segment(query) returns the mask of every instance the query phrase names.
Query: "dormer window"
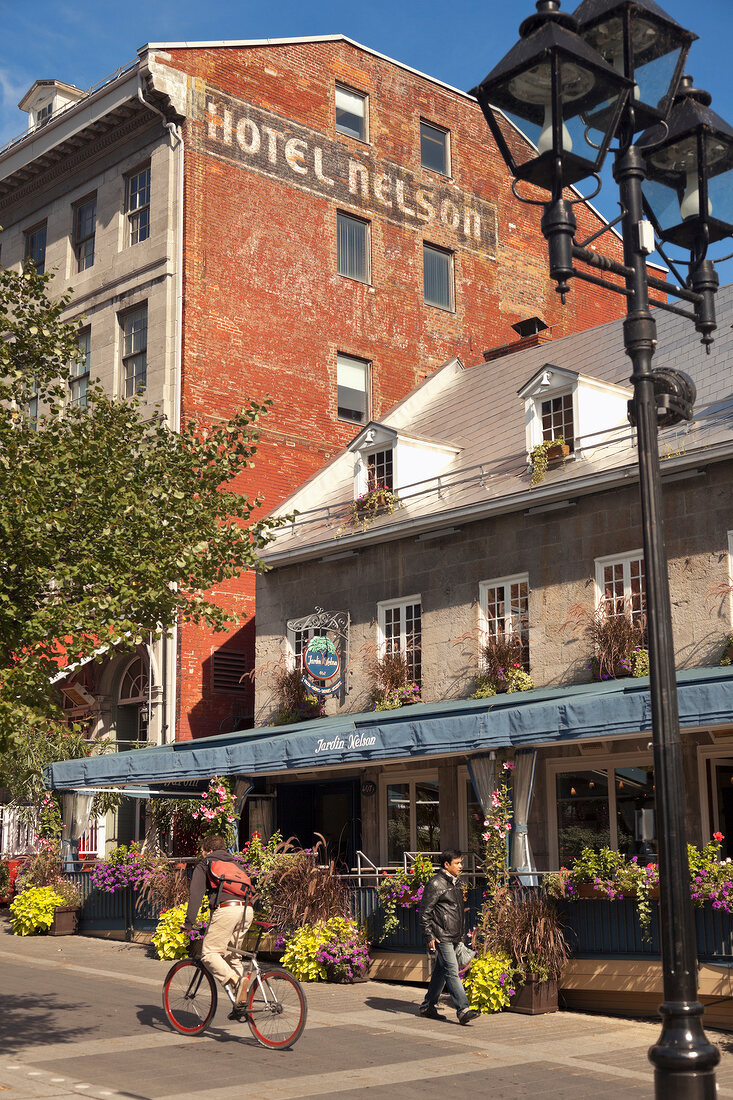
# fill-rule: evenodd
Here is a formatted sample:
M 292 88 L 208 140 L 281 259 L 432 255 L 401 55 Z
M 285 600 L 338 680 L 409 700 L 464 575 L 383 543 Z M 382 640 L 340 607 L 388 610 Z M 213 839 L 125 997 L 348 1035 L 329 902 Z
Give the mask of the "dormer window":
M 389 490 L 390 492 L 394 491 L 394 473 L 393 448 L 377 451 L 367 456 L 367 488 L 369 492 L 382 488 Z
M 53 112 L 53 102 L 51 101 L 36 110 L 35 115 L 35 120 L 37 125 L 42 125 L 49 119 Z
M 542 432 L 542 441 L 552 441 L 558 439 L 564 439 L 572 452 L 574 448 L 575 431 L 574 426 L 573 395 L 571 391 L 560 395 L 538 400 Z

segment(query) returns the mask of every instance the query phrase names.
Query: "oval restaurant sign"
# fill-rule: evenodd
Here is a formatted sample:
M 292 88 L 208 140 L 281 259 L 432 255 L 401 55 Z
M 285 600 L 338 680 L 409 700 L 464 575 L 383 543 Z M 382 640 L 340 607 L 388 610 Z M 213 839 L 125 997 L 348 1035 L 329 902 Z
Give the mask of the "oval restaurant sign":
M 328 637 L 315 637 L 310 640 L 303 657 L 304 667 L 307 674 L 302 678 L 307 688 L 317 694 L 328 695 L 336 693 L 341 688 L 340 667 L 340 659 L 334 643 Z

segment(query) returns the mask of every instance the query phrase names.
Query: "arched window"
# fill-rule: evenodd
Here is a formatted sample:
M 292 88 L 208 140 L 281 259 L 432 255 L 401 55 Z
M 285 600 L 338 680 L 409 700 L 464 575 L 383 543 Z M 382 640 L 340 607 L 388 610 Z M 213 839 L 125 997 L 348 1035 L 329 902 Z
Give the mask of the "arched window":
M 149 669 L 147 660 L 141 656 L 136 656 L 128 664 L 121 678 L 118 696 L 117 727 L 117 740 L 121 742 L 143 742 L 148 740 L 148 717 Z
M 147 664 L 139 655 L 133 659 L 127 667 L 121 680 L 118 701 L 120 705 L 132 705 L 147 701 L 149 678 Z

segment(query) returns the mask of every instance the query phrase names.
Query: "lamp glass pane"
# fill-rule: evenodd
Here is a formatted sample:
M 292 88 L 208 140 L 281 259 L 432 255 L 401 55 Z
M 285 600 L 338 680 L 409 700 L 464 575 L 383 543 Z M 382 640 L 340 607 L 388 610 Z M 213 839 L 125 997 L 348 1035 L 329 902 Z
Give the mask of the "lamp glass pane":
M 622 19 L 617 16 L 581 32 L 584 39 L 611 65 L 619 72 L 635 80 L 634 100 L 658 111 L 663 111 L 682 48 L 673 29 L 654 21 L 645 19 L 633 13 L 631 20 L 632 71 L 626 74 L 624 62 L 624 36 Z

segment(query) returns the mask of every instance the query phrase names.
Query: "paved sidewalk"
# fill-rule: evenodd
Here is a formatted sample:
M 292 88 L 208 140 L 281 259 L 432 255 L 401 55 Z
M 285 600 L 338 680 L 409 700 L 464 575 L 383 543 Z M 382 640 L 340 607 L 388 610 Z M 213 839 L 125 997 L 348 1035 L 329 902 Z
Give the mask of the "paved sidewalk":
M 309 1021 L 301 1041 L 289 1052 L 272 1052 L 254 1045 L 248 1029 L 229 1022 L 222 1006 L 210 1031 L 195 1040 L 172 1032 L 160 1008 L 161 982 L 169 964 L 150 958 L 143 946 L 82 937 L 14 938 L 0 922 L 0 967 L 2 971 L 3 1011 L 0 1016 L 0 1100 L 61 1100 L 88 1096 L 104 1100 L 131 1097 L 142 1100 L 229 1100 L 240 1091 L 253 1100 L 338 1096 L 350 1100 L 393 1098 L 445 1098 L 448 1093 L 513 1100 L 520 1097 L 585 1098 L 652 1097 L 652 1072 L 645 1052 L 659 1036 L 659 1024 L 574 1013 L 529 1017 L 508 1013 L 478 1019 L 471 1027 L 461 1028 L 448 1008 L 448 1023 L 423 1020 L 417 1014 L 422 987 L 371 982 L 354 986 L 308 985 Z M 733 1098 L 733 1036 L 709 1032 L 723 1052 L 718 1076 L 719 1096 Z

